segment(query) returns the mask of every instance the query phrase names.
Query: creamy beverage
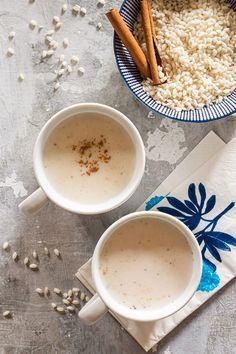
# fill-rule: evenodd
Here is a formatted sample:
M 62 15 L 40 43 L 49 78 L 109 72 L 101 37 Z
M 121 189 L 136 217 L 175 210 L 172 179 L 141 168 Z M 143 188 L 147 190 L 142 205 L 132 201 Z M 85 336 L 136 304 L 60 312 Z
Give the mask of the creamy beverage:
M 129 135 L 124 128 L 107 116 L 95 113 L 82 113 L 70 118 L 58 125 L 50 135 L 45 145 L 43 155 L 43 161 L 46 174 L 49 181 L 56 191 L 69 200 L 84 204 L 95 204 L 104 202 L 116 196 L 127 186 L 133 175 L 136 161 L 136 154 L 134 145 Z
M 192 275 L 193 257 L 192 251 L 184 235 L 175 226 L 162 220 L 150 217 L 143 217 L 143 218 L 131 220 L 119 227 L 108 240 L 103 247 L 100 258 L 100 273 L 107 290 L 116 301 L 132 309 L 142 310 L 160 307 L 164 306 L 176 300 L 186 288 L 190 281 Z

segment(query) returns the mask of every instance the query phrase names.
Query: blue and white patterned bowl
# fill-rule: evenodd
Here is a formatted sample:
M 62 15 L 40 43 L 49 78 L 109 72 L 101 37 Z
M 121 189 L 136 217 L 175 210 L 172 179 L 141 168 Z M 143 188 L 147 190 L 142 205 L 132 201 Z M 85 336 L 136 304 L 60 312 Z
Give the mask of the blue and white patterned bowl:
M 176 111 L 158 103 L 144 91 L 141 84 L 142 80 L 140 73 L 126 48 L 124 46 L 116 34 L 114 35 L 114 50 L 118 68 L 122 77 L 130 90 L 137 99 L 151 110 L 155 112 L 176 120 L 191 122 L 206 122 L 226 117 L 236 112 L 236 88 L 233 93 L 223 100 L 221 103 L 215 104 L 199 109 L 187 111 Z M 134 24 L 140 11 L 140 0 L 124 0 L 120 10 L 120 13 L 131 31 L 133 31 Z M 236 0 L 229 0 L 232 7 L 236 12 Z

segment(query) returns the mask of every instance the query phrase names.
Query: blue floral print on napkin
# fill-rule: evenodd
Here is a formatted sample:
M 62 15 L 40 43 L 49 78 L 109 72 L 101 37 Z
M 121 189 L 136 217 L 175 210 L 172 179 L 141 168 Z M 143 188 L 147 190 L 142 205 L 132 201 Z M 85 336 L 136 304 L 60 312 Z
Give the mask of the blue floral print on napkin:
M 156 196 L 152 197 L 146 204 L 146 208 L 145 209 L 146 211 L 150 210 L 159 203 L 166 197 L 164 196 Z
M 198 193 L 196 190 L 196 185 L 192 182 L 188 188 L 188 199 L 182 201 L 172 196 L 168 195 L 164 198 L 169 204 L 168 206 L 160 206 L 156 208 L 158 210 L 176 217 L 184 223 L 195 235 L 200 246 L 203 260 L 203 269 L 202 278 L 198 290 L 210 292 L 216 288 L 220 283 L 220 279 L 216 271 L 217 269 L 215 262 L 209 259 L 209 254 L 215 261 L 222 262 L 220 251 L 231 251 L 230 246 L 236 246 L 236 238 L 226 233 L 217 230 L 217 225 L 221 218 L 235 206 L 235 202 L 231 202 L 223 211 L 213 218 L 209 218 L 209 214 L 214 208 L 216 204 L 216 195 L 207 196 L 206 189 L 202 182 L 198 186 Z M 150 210 L 164 199 L 161 195 L 161 197 L 156 196 L 151 198 L 146 205 L 146 210 Z
M 200 282 L 200 283 L 197 290 L 200 291 L 210 292 L 214 290 L 218 286 L 220 282 L 220 278 L 216 271 L 214 271 L 204 260 L 203 262 L 202 276 Z

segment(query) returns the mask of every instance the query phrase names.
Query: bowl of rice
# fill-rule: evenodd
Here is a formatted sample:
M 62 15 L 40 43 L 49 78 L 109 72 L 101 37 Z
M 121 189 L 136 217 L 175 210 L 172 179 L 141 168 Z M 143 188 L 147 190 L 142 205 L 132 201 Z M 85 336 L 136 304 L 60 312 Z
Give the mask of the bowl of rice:
M 154 86 L 151 79 L 143 79 L 132 58 L 116 34 L 114 38 L 114 50 L 117 63 L 120 73 L 131 92 L 139 101 L 153 111 L 173 119 L 190 122 L 206 122 L 226 117 L 236 112 L 236 0 L 150 0 L 153 20 L 155 25 L 158 48 L 168 80 L 165 84 Z M 145 42 L 140 12 L 140 0 L 125 0 L 121 6 L 120 13 L 145 53 Z

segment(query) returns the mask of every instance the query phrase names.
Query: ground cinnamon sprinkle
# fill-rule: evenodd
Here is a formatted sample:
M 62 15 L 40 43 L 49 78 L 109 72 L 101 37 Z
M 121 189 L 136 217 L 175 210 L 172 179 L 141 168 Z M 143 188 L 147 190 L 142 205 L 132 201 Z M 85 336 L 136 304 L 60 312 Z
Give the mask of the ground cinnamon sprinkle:
M 103 163 L 108 163 L 111 159 L 107 145 L 106 147 L 107 141 L 106 139 L 102 134 L 99 139 L 94 138 L 90 140 L 89 139 L 85 139 L 79 142 L 78 145 L 71 145 L 72 152 L 73 151 L 79 155 L 80 159 L 75 161 L 80 165 L 81 170 L 81 176 L 87 175 L 89 176 L 93 173 L 99 172 L 100 164 Z

